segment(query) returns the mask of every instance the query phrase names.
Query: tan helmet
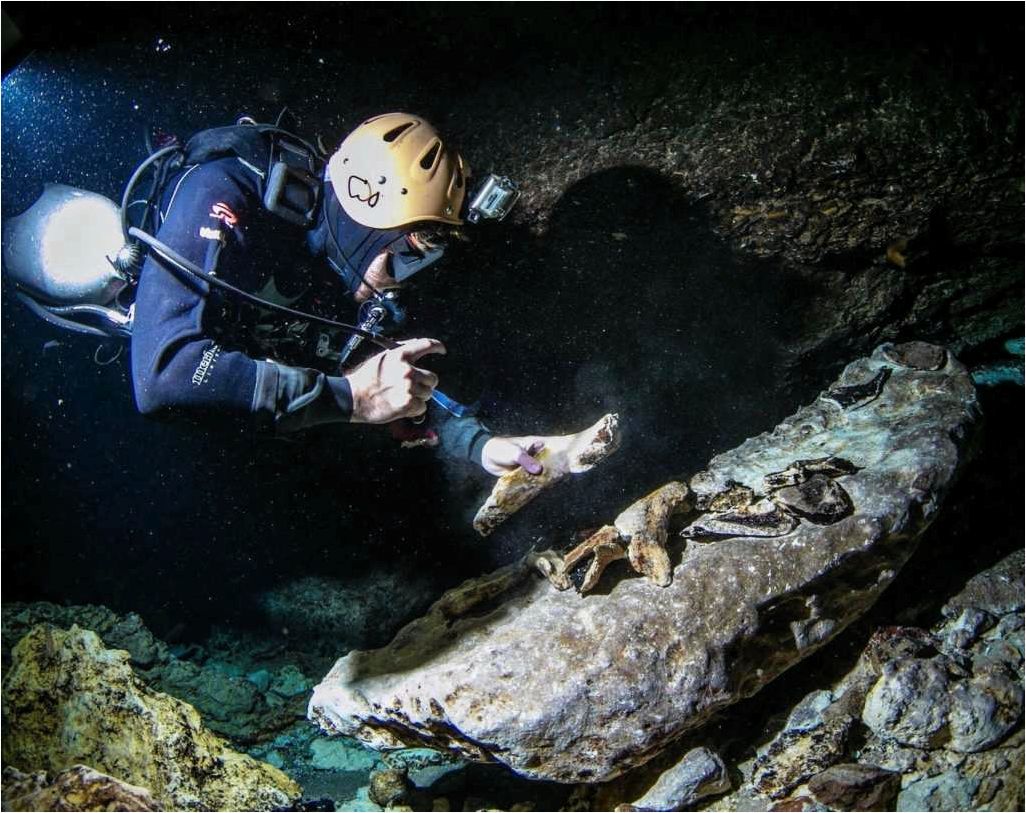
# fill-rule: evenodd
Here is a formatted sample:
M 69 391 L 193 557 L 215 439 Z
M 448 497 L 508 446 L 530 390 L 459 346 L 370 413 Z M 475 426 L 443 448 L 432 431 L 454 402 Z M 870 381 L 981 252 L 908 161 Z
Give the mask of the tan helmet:
M 336 196 L 347 215 L 362 226 L 378 229 L 396 229 L 418 222 L 429 221 L 458 225 L 463 222 L 459 216 L 465 195 L 467 170 L 460 155 L 448 149 L 434 127 L 418 116 L 404 113 L 389 113 L 367 120 L 347 136 L 329 162 L 329 172 Z

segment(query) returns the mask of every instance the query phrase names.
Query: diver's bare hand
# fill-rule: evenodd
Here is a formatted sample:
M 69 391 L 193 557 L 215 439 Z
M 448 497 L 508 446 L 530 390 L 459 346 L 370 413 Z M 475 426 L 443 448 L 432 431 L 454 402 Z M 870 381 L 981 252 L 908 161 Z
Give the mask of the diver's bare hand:
M 438 382 L 437 374 L 413 365 L 424 355 L 446 352 L 444 345 L 437 340 L 422 338 L 401 342 L 398 347 L 383 352 L 369 359 L 346 376 L 352 390 L 353 406 L 351 421 L 357 423 L 384 424 L 401 418 L 422 416 Z
M 482 467 L 493 476 L 500 476 L 519 467 L 533 475 L 541 474 L 543 466 L 534 456 L 544 448 L 543 438 L 529 437 L 490 438 L 482 448 Z

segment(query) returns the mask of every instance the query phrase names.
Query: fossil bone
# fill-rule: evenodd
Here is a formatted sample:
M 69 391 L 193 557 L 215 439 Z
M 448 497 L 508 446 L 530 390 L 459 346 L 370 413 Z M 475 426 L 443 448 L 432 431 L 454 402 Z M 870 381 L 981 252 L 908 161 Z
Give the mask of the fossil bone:
M 570 475 L 583 473 L 591 469 L 619 447 L 621 439 L 618 415 L 607 414 L 592 426 L 576 434 L 541 438 L 545 445 L 536 458 L 544 468 L 540 474 L 532 475 L 520 468 L 499 477 L 490 495 L 475 516 L 473 525 L 479 534 L 486 537 L 499 525 L 526 505 L 543 491 Z
M 605 526 L 564 556 L 563 564 L 564 572 L 568 575 L 581 560 L 590 555 L 593 559 L 586 572 L 579 590 L 582 594 L 590 591 L 596 586 L 607 566 L 614 561 L 625 558 L 627 553 L 619 532 L 614 526 Z M 560 586 L 550 578 L 559 589 L 567 589 Z
M 849 386 L 837 386 L 822 394 L 820 398 L 833 402 L 842 409 L 854 409 L 870 403 L 878 398 L 891 374 L 891 369 L 883 366 L 872 379 L 863 383 Z
M 560 591 L 569 589 L 572 585 L 563 557 L 555 551 L 550 549 L 542 551 L 533 551 L 528 554 L 528 563 L 548 579 Z
M 628 544 L 628 556 L 633 569 L 663 588 L 672 582 L 672 568 L 665 546 L 668 533 L 668 525 L 672 516 L 690 507 L 689 490 L 683 483 L 673 481 L 661 487 L 633 504 L 614 520 L 614 525 Z

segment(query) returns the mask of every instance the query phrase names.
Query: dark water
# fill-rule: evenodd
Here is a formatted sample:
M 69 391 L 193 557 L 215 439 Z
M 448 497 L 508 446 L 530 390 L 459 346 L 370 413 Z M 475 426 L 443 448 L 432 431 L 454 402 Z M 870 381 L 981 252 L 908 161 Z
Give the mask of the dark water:
M 380 573 L 399 571 L 418 583 L 391 598 L 411 615 L 442 589 L 517 558 L 533 545 L 566 547 L 576 531 L 609 522 L 627 504 L 673 477 L 689 477 L 717 453 L 771 427 L 817 393 L 846 358 L 829 359 L 799 382 L 788 349 L 803 332 L 807 300 L 821 296 L 786 268 L 737 256 L 715 234 L 704 207 L 673 180 L 639 164 L 602 165 L 601 137 L 643 123 L 646 109 L 662 90 L 657 65 L 687 47 L 719 59 L 736 93 L 770 50 L 758 29 L 782 24 L 780 6 L 551 4 L 288 5 L 77 4 L 30 14 L 41 46 L 15 68 L 4 65 L 0 202 L 5 217 L 26 208 L 49 180 L 80 186 L 116 199 L 143 153 L 142 128 L 155 125 L 183 136 L 248 114 L 269 121 L 288 105 L 304 135 L 320 134 L 330 146 L 367 116 L 396 108 L 420 112 L 456 139 L 473 168 L 511 174 L 529 190 L 557 185 L 560 195 L 544 224 L 523 208 L 505 223 L 478 231 L 404 295 L 412 317 L 407 333 L 443 339 L 450 354 L 433 362 L 446 392 L 466 402 L 481 398 L 489 424 L 501 432 L 546 434 L 578 430 L 610 410 L 620 413 L 625 435 L 623 449 L 596 471 L 547 494 L 485 541 L 473 534 L 469 522 L 492 480 L 479 470 L 398 449 L 385 430 L 326 426 L 286 443 L 258 438 L 244 427 L 147 420 L 134 411 L 126 357 L 104 367 L 95 363 L 96 341 L 65 335 L 38 321 L 2 287 L 2 599 L 104 604 L 119 613 L 138 612 L 158 637 L 180 642 L 202 642 L 213 625 L 260 641 L 280 634 L 259 609 L 262 595 L 303 577 L 328 576 L 376 589 Z M 989 425 L 985 449 L 919 552 L 872 617 L 808 664 L 808 682 L 836 669 L 836 653 L 857 653 L 876 623 L 917 623 L 928 614 L 907 596 L 934 596 L 1018 546 L 1018 499 L 1022 492 L 1021 389 L 1004 388 L 983 398 Z M 816 13 L 792 5 L 785 15 L 812 55 L 857 41 L 887 57 L 915 49 L 923 30 L 912 11 L 880 14 L 833 4 Z M 936 60 L 956 80 L 991 74 L 994 55 L 956 10 Z M 566 789 L 515 786 L 506 800 L 491 767 L 473 766 L 465 792 L 507 806 L 530 795 L 540 810 L 561 805 Z M 596 167 L 578 167 L 568 184 L 528 168 L 558 163 L 571 121 L 595 137 Z M 747 736 L 756 721 L 796 702 L 812 683 L 782 682 L 726 718 Z M 300 777 L 309 795 L 343 797 L 336 775 L 316 770 Z M 382 645 L 395 633 L 396 615 L 365 643 Z M 292 640 L 291 652 L 317 649 L 316 643 Z M 977 544 L 982 522 L 989 545 Z
M 806 291 L 785 269 L 736 257 L 714 234 L 702 208 L 649 168 L 626 165 L 589 173 L 564 191 L 543 230 L 523 216 L 483 231 L 407 295 L 412 334 L 442 338 L 450 354 L 436 365 L 447 392 L 467 402 L 481 396 L 491 425 L 509 433 L 559 433 L 584 427 L 607 411 L 618 411 L 626 427 L 624 448 L 602 468 L 531 506 L 488 542 L 475 538 L 468 521 L 491 483 L 485 474 L 398 450 L 385 432 L 345 427 L 323 428 L 291 443 L 256 440 L 245 429 L 147 421 L 134 412 L 125 359 L 101 368 L 92 361 L 96 342 L 64 336 L 36 320 L 3 289 L 3 598 L 105 604 L 118 611 L 137 610 L 158 634 L 182 624 L 195 636 L 211 623 L 262 624 L 255 602 L 261 592 L 307 574 L 354 578 L 404 562 L 442 587 L 511 560 L 537 542 L 564 547 L 574 531 L 606 522 L 628 503 L 672 477 L 692 475 L 714 454 L 770 427 L 814 394 L 823 380 L 796 387 L 784 381 L 787 341 L 800 330 Z M 557 8 L 526 17 L 511 6 L 469 13 L 456 28 L 451 15 L 430 8 L 327 6 L 320 11 L 230 7 L 147 6 L 126 21 L 109 5 L 76 12 L 48 32 L 53 45 L 34 53 L 3 79 L 2 202 L 5 216 L 28 206 L 46 181 L 69 183 L 119 199 L 122 185 L 143 154 L 141 131 L 149 124 L 183 135 L 248 114 L 267 121 L 286 105 L 298 115 L 300 129 L 333 143 L 368 115 L 391 109 L 415 109 L 456 134 L 472 166 L 509 172 L 527 186 L 540 181 L 520 172 L 527 152 L 558 148 L 558 121 L 604 102 L 575 92 L 574 76 L 614 77 L 660 29 L 662 11 L 613 7 L 604 26 Z M 523 118 L 552 121 L 552 141 L 511 145 L 513 123 Z M 506 37 L 498 48 L 487 41 L 506 25 Z M 638 25 L 628 37 L 617 26 L 629 18 Z M 52 338 L 67 344 L 43 352 Z M 510 164 L 492 166 L 497 153 Z

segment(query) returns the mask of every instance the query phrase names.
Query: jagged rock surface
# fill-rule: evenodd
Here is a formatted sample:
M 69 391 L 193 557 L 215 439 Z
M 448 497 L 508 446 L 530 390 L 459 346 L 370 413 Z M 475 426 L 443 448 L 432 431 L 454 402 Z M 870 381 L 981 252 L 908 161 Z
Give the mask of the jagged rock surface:
M 934 516 L 960 464 L 978 418 L 975 392 L 964 366 L 949 356 L 939 371 L 900 366 L 883 355 L 886 347 L 848 366 L 834 388 L 860 388 L 888 367 L 891 371 L 878 396 L 845 407 L 823 397 L 766 433 L 719 457 L 690 482 L 701 511 L 717 505 L 717 496 L 740 487 L 755 495 L 770 493 L 766 478 L 838 457 L 854 466 L 854 474 L 837 474 L 836 481 L 851 501 L 852 514 L 823 520 L 795 519 L 793 530 L 773 538 L 737 536 L 689 542 L 683 556 L 675 549 L 673 583 L 663 589 L 642 578 L 623 578 L 604 594 L 586 597 L 555 590 L 525 563 L 470 582 L 448 593 L 382 650 L 354 652 L 339 660 L 315 691 L 308 713 L 328 732 L 354 736 L 377 748 L 421 744 L 453 750 L 474 759 L 501 761 L 524 775 L 566 782 L 604 781 L 648 760 L 681 733 L 706 721 L 713 712 L 749 695 L 834 636 L 873 603 L 913 551 L 919 534 Z
M 93 810 L 116 811 L 158 811 L 162 809 L 147 789 L 131 785 L 82 765 L 76 765 L 48 780 L 45 772 L 25 774 L 10 766 L 5 767 L 3 773 L 3 811 L 86 811 Z
M 704 797 L 718 794 L 730 789 L 730 783 L 726 768 L 718 755 L 705 748 L 696 748 L 686 754 L 681 761 L 660 775 L 656 782 L 645 794 L 630 805 L 634 810 L 645 811 L 682 810 Z
M 1023 671 L 1023 550 L 1018 550 L 976 576 L 940 609 L 941 620 L 928 629 L 906 626 L 876 626 L 850 671 L 836 681 L 806 695 L 755 758 L 736 765 L 742 779 L 735 792 L 716 800 L 709 810 L 778 809 L 1018 810 L 1023 808 L 1023 737 L 1021 707 Z M 633 784 L 605 789 L 606 802 L 632 798 Z M 965 715 L 956 710 L 966 697 L 973 697 L 975 714 Z M 913 732 L 912 719 L 924 721 L 922 730 Z M 926 709 L 924 700 L 928 697 L 938 708 Z M 968 741 L 977 749 L 966 753 Z
M 173 809 L 233 809 L 262 810 L 287 806 L 301 794 L 298 786 L 278 769 L 231 750 L 225 741 L 205 729 L 195 708 L 148 688 L 132 671 L 127 652 L 105 649 L 97 634 L 73 626 L 69 632 L 41 624 L 25 635 L 13 650 L 13 663 L 3 679 L 3 761 L 24 770 L 56 773 L 76 764 L 88 764 L 123 781 L 149 789 L 160 804 Z
M 37 624 L 46 623 L 65 629 L 75 625 L 95 632 L 109 648 L 128 651 L 133 666 L 140 670 L 147 670 L 168 662 L 171 657 L 166 644 L 153 635 L 138 614 L 132 612 L 121 617 L 106 607 L 93 605 L 60 606 L 49 602 L 3 604 L 2 612 L 2 649 L 4 666 L 9 667 L 12 647 Z
M 43 622 L 65 630 L 75 626 L 95 632 L 107 647 L 128 651 L 132 667 L 152 687 L 188 703 L 200 712 L 206 725 L 214 732 L 238 742 L 251 743 L 285 728 L 301 717 L 306 694 L 310 684 L 291 666 L 273 676 L 268 672 L 266 685 L 238 674 L 230 674 L 218 667 L 175 657 L 166 643 L 155 637 L 136 613 L 120 616 L 103 606 L 87 605 L 58 606 L 46 601 L 28 604 L 14 603 L 3 606 L 3 663 L 10 664 L 10 648 L 35 626 Z

